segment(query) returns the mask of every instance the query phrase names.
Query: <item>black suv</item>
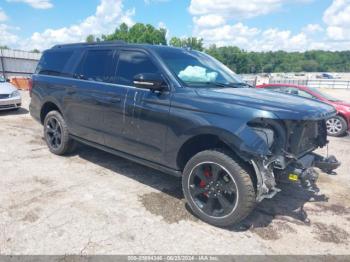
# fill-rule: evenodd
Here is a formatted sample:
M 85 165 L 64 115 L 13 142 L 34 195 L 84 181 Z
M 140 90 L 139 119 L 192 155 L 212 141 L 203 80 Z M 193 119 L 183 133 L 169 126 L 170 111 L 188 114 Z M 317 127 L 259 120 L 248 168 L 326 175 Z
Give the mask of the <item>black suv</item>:
M 256 202 L 273 197 L 279 190 L 276 184 L 276 177 L 288 177 L 292 180 L 297 180 L 309 190 L 316 190 L 315 180 L 317 176 L 312 167 L 316 165 L 329 172 L 340 165 L 333 156 L 326 159 L 311 152 L 328 144 L 325 120 L 337 114 L 333 107 L 317 101 L 251 88 L 229 69 L 218 61 L 204 53 L 165 46 L 135 45 L 118 42 L 107 43 L 58 45 L 44 52 L 33 78 L 30 109 L 31 115 L 44 125 L 44 133 L 47 144 L 52 153 L 62 155 L 72 151 L 77 141 L 84 143 L 173 175 L 181 176 L 184 195 L 194 213 L 203 220 L 216 226 L 226 226 L 239 222 L 251 212 Z

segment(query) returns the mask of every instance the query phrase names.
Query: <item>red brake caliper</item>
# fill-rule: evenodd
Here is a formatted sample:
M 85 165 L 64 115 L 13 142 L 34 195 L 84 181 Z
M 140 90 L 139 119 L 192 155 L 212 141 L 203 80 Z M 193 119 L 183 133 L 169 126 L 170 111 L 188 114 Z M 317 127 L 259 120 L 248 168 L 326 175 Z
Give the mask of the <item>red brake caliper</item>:
M 206 167 L 204 171 L 204 175 L 205 177 L 210 178 L 212 175 L 211 171 L 209 167 Z M 204 180 L 201 180 L 199 186 L 201 187 L 199 188 L 203 188 L 207 185 L 206 184 Z M 204 193 L 202 193 L 206 196 L 208 196 L 208 193 L 206 192 Z

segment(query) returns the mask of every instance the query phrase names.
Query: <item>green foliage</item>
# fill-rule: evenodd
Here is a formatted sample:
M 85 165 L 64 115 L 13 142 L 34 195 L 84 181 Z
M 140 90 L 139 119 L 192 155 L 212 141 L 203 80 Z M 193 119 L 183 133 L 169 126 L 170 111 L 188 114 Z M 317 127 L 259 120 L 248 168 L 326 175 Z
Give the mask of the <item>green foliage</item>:
M 92 43 L 95 42 L 95 36 L 93 35 L 88 35 L 86 39 L 87 44 L 88 43 Z
M 167 45 L 166 34 L 166 30 L 162 28 L 157 29 L 153 26 L 149 24 L 136 23 L 136 24 L 129 28 L 126 23 L 122 23 L 115 31 L 113 34 L 107 35 L 102 35 L 102 40 L 105 41 L 122 40 L 129 43 L 144 43 L 162 45 Z
M 283 72 L 348 72 L 350 69 L 350 51 L 335 52 L 318 50 L 303 52 L 286 52 L 282 51 L 270 52 L 248 52 L 237 47 L 230 46 L 224 47 L 217 47 L 214 45 L 205 51 L 215 57 L 237 73 L 260 73 Z
M 0 46 L 0 49 L 7 49 L 8 51 L 9 47 L 5 45 L 4 46 Z
M 204 50 L 203 45 L 203 39 L 194 37 L 182 38 L 174 37 L 170 39 L 169 45 L 176 47 L 189 48 L 195 50 L 202 51 Z

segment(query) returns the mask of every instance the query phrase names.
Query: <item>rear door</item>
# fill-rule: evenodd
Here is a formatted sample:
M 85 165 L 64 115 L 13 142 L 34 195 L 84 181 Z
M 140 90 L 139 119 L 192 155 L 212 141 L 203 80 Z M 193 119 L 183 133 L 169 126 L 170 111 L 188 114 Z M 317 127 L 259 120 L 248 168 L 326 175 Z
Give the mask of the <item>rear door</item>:
M 83 53 L 81 61 L 76 67 L 74 79 L 66 90 L 67 94 L 67 109 L 68 123 L 71 128 L 71 133 L 87 140 L 101 144 L 105 144 L 105 134 L 108 130 L 108 124 L 105 120 L 105 113 L 109 111 L 117 113 L 113 116 L 118 121 L 122 120 L 121 110 L 121 106 L 126 94 L 126 89 L 115 86 L 116 78 L 115 80 L 117 60 L 117 54 L 115 49 L 111 48 L 88 49 Z M 114 130 L 118 132 L 122 130 Z

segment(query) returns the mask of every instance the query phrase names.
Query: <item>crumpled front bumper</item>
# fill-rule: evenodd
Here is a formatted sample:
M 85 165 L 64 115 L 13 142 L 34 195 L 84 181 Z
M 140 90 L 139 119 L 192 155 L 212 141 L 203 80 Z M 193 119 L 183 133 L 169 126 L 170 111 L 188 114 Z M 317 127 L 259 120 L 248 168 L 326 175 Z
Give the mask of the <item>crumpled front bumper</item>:
M 331 174 L 335 175 L 334 170 L 338 168 L 341 164 L 333 155 L 324 157 L 315 153 L 310 153 L 299 159 L 294 163 L 288 166 L 287 170 L 284 170 L 283 174 L 288 176 L 288 179 L 295 182 L 299 181 L 303 187 L 309 191 L 315 192 L 319 190 L 318 189 L 316 183 L 318 177 L 318 172 L 313 168 L 318 168 L 322 171 L 327 174 Z
M 341 164 L 334 156 L 330 156 L 324 157 L 315 153 L 310 153 L 300 158 L 292 160 L 285 168 L 279 170 L 274 168 L 273 164 L 279 161 L 278 157 L 269 161 L 262 161 L 252 160 L 251 162 L 257 176 L 257 196 L 256 200 L 259 202 L 266 198 L 271 198 L 281 191 L 277 186 L 276 180 L 288 180 L 294 182 L 299 182 L 302 187 L 311 192 L 318 192 L 319 190 L 316 184 L 319 174 L 315 168 L 319 169 L 325 173 L 335 175 L 334 170 L 338 168 Z

